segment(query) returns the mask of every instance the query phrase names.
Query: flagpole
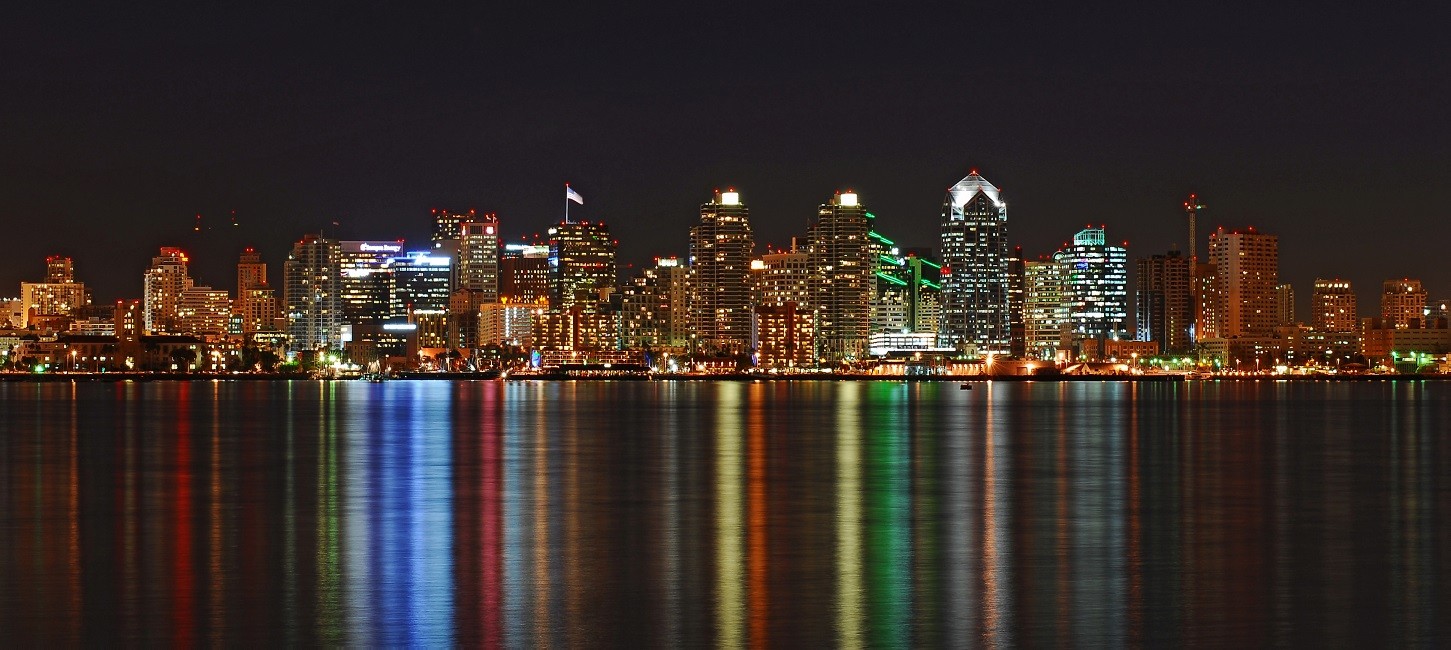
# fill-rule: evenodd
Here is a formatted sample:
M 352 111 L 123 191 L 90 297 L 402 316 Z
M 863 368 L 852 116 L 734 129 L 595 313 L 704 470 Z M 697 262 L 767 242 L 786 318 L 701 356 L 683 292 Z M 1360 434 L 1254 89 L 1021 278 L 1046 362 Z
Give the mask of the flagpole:
M 569 185 L 570 184 L 566 183 L 566 191 L 565 210 L 565 214 L 564 219 L 565 223 L 569 223 L 569 219 L 568 214 L 570 200 L 569 197 Z

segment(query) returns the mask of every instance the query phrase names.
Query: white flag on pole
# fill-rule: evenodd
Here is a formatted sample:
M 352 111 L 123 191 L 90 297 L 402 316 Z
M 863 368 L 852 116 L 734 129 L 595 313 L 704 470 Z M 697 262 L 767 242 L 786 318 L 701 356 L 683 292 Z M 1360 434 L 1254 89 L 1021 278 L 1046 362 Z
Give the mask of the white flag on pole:
M 566 186 L 566 196 L 567 200 L 573 201 L 578 204 L 583 205 L 584 202 L 581 195 L 567 185 Z

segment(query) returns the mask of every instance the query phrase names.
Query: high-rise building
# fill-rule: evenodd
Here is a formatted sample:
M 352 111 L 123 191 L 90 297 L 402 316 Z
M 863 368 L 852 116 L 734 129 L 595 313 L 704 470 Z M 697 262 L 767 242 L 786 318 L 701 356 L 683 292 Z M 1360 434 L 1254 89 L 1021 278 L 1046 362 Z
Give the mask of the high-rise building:
M 294 244 L 284 264 L 284 311 L 291 348 L 295 351 L 314 351 L 340 348 L 342 343 L 341 251 L 339 242 L 319 235 L 307 235 Z
M 58 256 L 49 256 L 46 258 L 47 270 L 45 282 L 49 284 L 68 284 L 75 283 L 75 279 L 73 265 L 73 261 L 70 257 Z
M 234 303 L 234 313 L 240 318 L 242 335 L 250 335 L 256 332 L 272 330 L 277 316 L 277 308 L 275 290 L 268 285 L 266 264 L 262 262 L 260 255 L 253 247 L 246 247 L 241 255 L 237 268 L 237 291 Z
M 178 298 L 177 315 L 177 333 L 192 335 L 213 340 L 223 338 L 227 333 L 228 325 L 233 309 L 231 297 L 226 290 L 216 290 L 208 286 L 191 286 L 181 292 Z
M 500 253 L 499 220 L 495 214 L 490 213 L 479 216 L 476 220 L 461 224 L 458 264 L 459 289 L 472 292 L 479 303 L 497 302 L 499 297 L 499 257 Z
M 1311 300 L 1311 326 L 1314 331 L 1324 333 L 1340 333 L 1357 331 L 1359 324 L 1357 312 L 1357 297 L 1348 281 L 1340 279 L 1327 279 L 1317 278 L 1314 282 Z
M 476 210 L 471 209 L 466 212 L 452 212 L 442 209 L 432 209 L 431 214 L 433 225 L 431 240 L 435 249 L 447 247 L 447 242 L 459 240 L 462 233 L 462 224 L 475 221 L 477 214 Z M 451 254 L 457 250 L 449 250 Z
M 500 300 L 512 304 L 522 304 L 531 305 L 548 303 L 551 285 L 550 248 L 546 245 L 509 244 L 504 246 L 504 253 L 500 260 Z
M 751 312 L 749 274 L 755 243 L 749 220 L 749 210 L 735 190 L 717 191 L 711 201 L 700 206 L 700 223 L 690 229 L 690 262 L 694 278 L 694 290 L 690 308 L 692 334 L 697 348 L 741 352 L 750 345 Z
M 1027 357 L 1026 326 L 1024 312 L 1025 305 L 1026 263 L 1021 245 L 1014 248 L 1008 260 L 1007 267 L 1008 271 L 1007 298 L 1009 317 L 1009 325 L 1010 353 L 1012 357 L 1020 359 Z
M 1058 261 L 1048 258 L 1024 261 L 1024 320 L 1026 357 L 1047 360 L 1056 359 L 1058 350 L 1068 348 L 1068 307 L 1064 295 L 1064 278 L 1063 267 Z
M 260 253 L 252 247 L 245 247 L 239 258 L 237 269 L 237 288 L 239 292 L 246 289 L 268 285 L 266 264 L 261 260 Z
M 1229 231 L 1221 227 L 1209 237 L 1209 258 L 1215 269 L 1217 337 L 1225 338 L 1269 336 L 1277 324 L 1276 299 L 1276 287 L 1278 283 L 1278 245 L 1277 236 L 1260 232 L 1253 228 Z
M 1195 263 L 1191 260 L 1190 266 L 1193 270 L 1192 283 L 1194 310 L 1194 328 L 1191 338 L 1195 342 L 1209 338 L 1219 338 L 1220 319 L 1218 297 L 1218 271 L 1212 263 Z
M 682 320 L 677 312 L 671 284 L 678 280 L 674 273 L 681 268 L 678 258 L 657 258 L 655 266 L 644 268 L 623 287 L 620 325 L 622 329 L 621 338 L 626 349 L 656 349 L 677 346 L 676 332 L 672 325 Z
M 1068 318 L 1075 338 L 1096 341 L 1127 339 L 1126 248 L 1106 243 L 1105 228 L 1085 228 L 1073 236 L 1072 244 L 1057 252 L 1054 258 L 1063 266 L 1064 282 L 1064 300 L 1068 308 Z
M 1294 290 L 1292 285 L 1286 283 L 1277 285 L 1276 290 L 1276 319 L 1278 327 L 1285 327 L 1294 326 L 1297 322 L 1295 314 L 1296 307 Z
M 817 216 L 808 229 L 810 266 L 815 276 L 812 305 L 817 319 L 814 336 L 820 358 L 830 361 L 853 360 L 866 356 L 870 332 L 870 307 L 874 288 L 874 267 L 868 242 L 868 233 L 871 229 L 865 208 L 855 192 L 836 193 L 829 202 L 819 206 Z
M 19 327 L 27 327 L 40 322 L 55 323 L 55 317 L 63 317 L 62 322 L 90 305 L 90 297 L 83 283 L 76 282 L 71 257 L 49 256 L 46 260 L 46 278 L 44 282 L 22 282 L 21 287 Z M 0 323 L 7 319 L 0 317 Z
M 1176 354 L 1189 351 L 1191 344 L 1190 334 L 1193 326 L 1192 292 L 1189 260 L 1176 249 L 1167 253 L 1138 259 L 1136 278 L 1136 339 L 1159 342 L 1161 351 L 1168 354 Z
M 497 303 L 499 299 L 499 268 L 500 254 L 499 221 L 494 213 L 486 213 L 461 225 L 456 268 L 457 279 L 450 309 L 450 339 L 453 345 L 462 349 L 474 349 L 483 345 L 480 317 L 482 305 Z
M 425 348 L 451 348 L 447 318 L 452 297 L 451 282 L 453 275 L 451 258 L 423 251 L 392 258 L 389 263 L 393 278 L 392 313 L 391 320 L 405 320 L 417 326 L 418 346 Z
M 1381 317 L 1384 328 L 1405 329 L 1414 326 L 1421 326 L 1425 321 L 1425 310 L 1427 299 L 1427 294 L 1420 280 L 1407 278 L 1384 281 L 1381 299 Z
M 549 227 L 550 309 L 556 311 L 565 310 L 578 305 L 586 312 L 597 311 L 604 295 L 615 290 L 618 276 L 616 257 L 617 241 L 611 237 L 607 225 L 602 222 L 578 221 L 565 221 Z
M 339 263 L 340 275 L 338 288 L 342 312 L 342 322 L 358 331 L 376 328 L 395 315 L 393 302 L 394 284 L 394 272 L 391 266 L 392 259 L 403 255 L 403 241 L 339 241 Z
M 753 292 L 752 303 L 759 305 L 777 305 L 789 302 L 796 303 L 799 310 L 804 312 L 812 309 L 813 285 L 815 279 L 809 253 L 798 248 L 793 237 L 791 249 L 784 251 L 769 251 L 750 263 Z
M 998 189 L 974 171 L 950 188 L 944 201 L 941 218 L 942 294 L 942 312 L 939 340 L 941 345 L 964 350 L 974 348 L 981 354 L 1010 352 L 1010 331 L 1008 301 L 1008 282 L 1007 211 Z
M 682 262 L 677 256 L 656 259 L 656 268 L 662 288 L 669 300 L 669 320 L 667 329 L 664 333 L 666 345 L 675 350 L 683 350 L 688 347 L 690 339 L 690 299 L 693 288 L 693 276 L 690 267 Z
M 162 247 L 158 256 L 154 257 L 144 277 L 144 327 L 147 332 L 155 334 L 171 334 L 180 333 L 178 326 L 178 306 L 181 293 L 192 286 L 192 280 L 188 274 L 188 258 L 179 248 Z

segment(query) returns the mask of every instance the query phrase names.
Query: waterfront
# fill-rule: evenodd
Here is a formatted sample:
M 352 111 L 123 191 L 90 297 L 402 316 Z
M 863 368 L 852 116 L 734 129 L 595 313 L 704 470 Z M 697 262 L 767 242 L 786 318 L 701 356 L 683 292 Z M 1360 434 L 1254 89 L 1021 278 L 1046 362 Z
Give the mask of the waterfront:
M 0 551 L 0 630 L 13 641 L 75 643 L 400 644 L 737 646 L 1108 645 L 1423 645 L 1447 642 L 1451 522 L 1451 384 L 1406 382 L 991 382 L 963 392 L 953 383 L 841 382 L 163 382 L 0 384 Z

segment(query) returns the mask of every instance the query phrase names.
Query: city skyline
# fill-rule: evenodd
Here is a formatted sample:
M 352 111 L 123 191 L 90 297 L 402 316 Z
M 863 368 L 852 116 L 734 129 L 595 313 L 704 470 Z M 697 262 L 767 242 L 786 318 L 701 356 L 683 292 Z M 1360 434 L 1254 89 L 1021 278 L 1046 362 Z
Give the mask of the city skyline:
M 409 250 L 430 250 L 436 246 L 439 213 L 449 214 L 447 209 L 430 208 L 428 212 L 397 223 L 398 230 L 390 233 L 366 233 L 360 237 L 337 235 L 338 231 L 353 232 L 332 221 L 328 226 L 257 240 L 243 235 L 243 231 L 229 222 L 215 226 L 204 226 L 199 236 L 194 224 L 180 240 L 191 239 L 194 247 L 169 243 L 152 244 L 145 258 L 154 257 L 157 247 L 176 250 L 187 255 L 190 270 L 190 274 L 198 283 L 236 291 L 225 279 L 235 273 L 236 254 L 260 255 L 262 263 L 276 270 L 281 268 L 294 241 L 309 235 L 318 235 L 337 240 L 395 241 Z M 1412 278 L 1422 281 L 1434 296 L 1451 292 L 1451 281 L 1441 284 L 1429 279 L 1438 277 L 1437 272 L 1420 275 L 1379 273 L 1374 269 L 1366 269 L 1368 279 L 1353 278 L 1352 274 L 1333 270 L 1311 274 L 1310 279 L 1301 282 L 1298 278 L 1306 273 L 1288 267 L 1284 260 L 1284 248 L 1295 248 L 1292 235 L 1287 246 L 1282 246 L 1279 276 L 1282 281 L 1306 291 L 1319 279 L 1326 276 L 1347 278 L 1362 304 L 1379 304 L 1382 282 Z M 145 290 L 123 288 L 132 284 L 124 275 L 112 273 L 87 273 L 95 263 L 112 270 L 117 263 L 133 263 L 139 266 L 138 273 L 145 273 L 147 265 L 143 262 L 102 258 L 97 260 L 79 259 L 82 274 L 95 303 L 138 298 Z M 509 228 L 516 220 L 489 210 L 465 208 L 460 211 L 462 218 L 486 220 L 498 226 L 498 242 L 515 243 L 543 242 L 549 238 L 549 229 L 559 225 L 562 215 L 534 230 Z M 52 257 L 78 259 L 61 251 L 65 246 L 59 245 L 51 249 L 36 251 L 39 261 L 20 256 L 12 257 L 12 264 L 0 266 L 0 278 L 15 274 L 17 283 L 42 281 L 47 277 L 46 259 Z M 651 265 L 651 260 L 663 257 L 688 257 L 690 222 L 683 222 L 678 229 L 686 233 L 679 248 L 649 252 L 647 257 L 639 259 L 620 257 L 617 285 L 627 284 L 632 274 Z M 902 248 L 931 249 L 941 256 L 940 235 L 935 229 L 930 236 L 893 229 L 894 220 L 888 215 L 885 222 L 894 235 L 903 237 Z M 1187 255 L 1187 235 L 1168 245 L 1146 250 L 1127 238 L 1120 241 L 1127 249 L 1127 259 L 1131 261 L 1164 254 L 1176 250 Z M 1228 227 L 1201 215 L 1198 222 L 1198 241 L 1201 262 L 1207 262 L 1207 245 L 1215 230 L 1267 229 L 1251 226 Z M 798 228 L 786 233 L 783 241 L 758 239 L 761 250 L 789 248 L 791 240 L 804 237 L 816 215 L 814 210 Z M 1009 247 L 1022 247 L 1016 233 L 1027 230 L 1036 235 L 1044 235 L 1043 230 L 1018 218 L 1016 206 L 1008 238 Z M 1094 224 L 1083 224 L 1061 234 L 1062 242 L 1039 250 L 1027 249 L 1028 258 L 1051 255 L 1073 238 L 1073 233 Z M 1186 235 L 1188 217 L 1180 210 L 1166 209 L 1167 219 L 1172 220 L 1180 235 Z M 1294 304 L 1296 320 L 1308 323 L 1312 321 L 1312 308 L 1308 303 Z M 749 202 L 750 192 L 734 186 L 722 185 L 713 190 L 718 195 L 723 186 L 743 203 Z M 198 256 L 197 250 L 209 251 L 220 250 L 227 257 L 219 260 Z M 1138 276 L 1133 264 L 1129 264 L 1127 285 L 1133 286 Z M 618 231 L 612 220 L 596 219 L 598 223 Z M 639 249 L 621 240 L 618 244 L 621 250 Z M 589 221 L 590 217 L 571 216 L 573 221 Z M 928 239 L 928 245 L 914 246 L 912 242 Z M 843 186 L 833 191 L 858 193 Z M 979 177 L 977 168 L 971 168 L 969 177 Z M 781 228 L 780 219 L 765 223 Z M 0 290 L 0 298 L 16 297 L 5 292 Z M 415 235 L 409 238 L 400 234 L 405 230 Z M 1280 236 L 1284 234 L 1269 228 L 1272 235 Z M 447 251 L 446 255 L 457 258 L 457 252 Z M 1004 206 L 1010 196 L 1003 190 Z M 237 242 L 236 250 L 220 247 L 229 246 Z M 1129 295 L 1129 304 L 1134 305 L 1134 297 Z M 281 280 L 267 279 L 275 285 Z M 863 192 L 863 204 L 869 200 Z M 584 206 L 575 206 L 577 214 Z M 113 294 L 114 287 L 124 287 Z M 1115 234 L 1123 232 L 1115 226 Z M 698 213 L 690 217 L 698 220 Z
M 439 206 L 497 212 L 509 237 L 543 231 L 563 210 L 556 188 L 568 180 L 589 200 L 577 216 L 609 222 L 625 263 L 682 252 L 700 195 L 734 185 L 749 195 L 760 241 L 783 245 L 813 217 L 824 193 L 854 188 L 906 247 L 934 245 L 941 192 L 974 165 L 990 176 L 1013 202 L 1014 242 L 1030 254 L 1051 251 L 1085 223 L 1106 224 L 1136 252 L 1186 247 L 1179 204 L 1192 191 L 1205 200 L 1199 231 L 1252 226 L 1284 235 L 1284 279 L 1305 291 L 1315 277 L 1346 277 L 1370 305 L 1374 286 L 1388 277 L 1416 277 L 1432 288 L 1451 285 L 1451 271 L 1436 263 L 1440 182 L 1451 170 L 1443 107 L 1451 90 L 1432 21 L 1405 10 L 1367 23 L 1351 14 L 1274 7 L 1221 5 L 1129 13 L 1087 6 L 1052 12 L 1005 6 L 963 48 L 956 38 L 934 38 L 944 24 L 983 25 L 975 6 L 936 7 L 909 16 L 883 7 L 843 5 L 829 12 L 803 8 L 636 7 L 403 9 L 387 5 L 302 7 L 285 13 L 212 7 L 75 9 L 38 6 L 16 11 L 0 50 L 11 63 L 0 74 L 7 87 L 4 184 L 0 207 L 16 249 L 71 256 L 82 266 L 116 260 L 117 272 L 95 280 L 100 295 L 122 295 L 110 279 L 140 272 L 160 244 L 187 248 L 202 282 L 220 285 L 237 250 L 253 244 L 275 268 L 296 236 L 323 228 L 341 240 L 400 236 L 421 244 L 429 229 L 414 216 Z M 35 277 L 19 262 L 0 266 L 0 287 Z

